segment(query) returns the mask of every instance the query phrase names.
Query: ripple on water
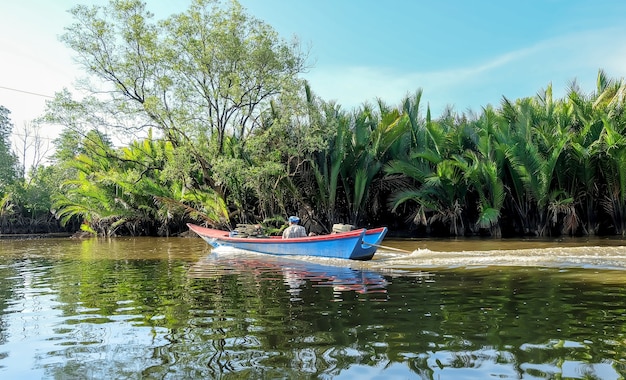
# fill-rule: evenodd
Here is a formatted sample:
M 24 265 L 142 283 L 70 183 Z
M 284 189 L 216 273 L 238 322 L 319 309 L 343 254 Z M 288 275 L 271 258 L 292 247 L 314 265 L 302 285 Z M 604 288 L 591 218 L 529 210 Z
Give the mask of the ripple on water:
M 375 269 L 395 269 L 402 270 L 440 268 L 464 268 L 497 266 L 524 267 L 571 268 L 578 268 L 612 270 L 626 270 L 626 247 L 621 246 L 611 247 L 570 247 L 539 249 L 516 249 L 512 250 L 498 249 L 483 251 L 435 251 L 428 249 L 418 249 L 406 254 L 402 254 L 380 250 L 366 266 Z
M 362 262 L 317 258 L 283 259 L 251 254 L 207 253 L 202 242 L 138 242 L 130 240 L 105 241 L 48 243 L 44 252 L 35 252 L 37 246 L 30 247 L 27 255 L 0 252 L 0 288 L 5 296 L 0 306 L 0 375 L 4 378 L 164 378 L 284 377 L 371 378 L 589 378 L 618 379 L 626 370 L 624 363 L 626 307 L 623 247 L 554 247 L 487 250 L 458 243 L 446 251 L 421 247 L 408 254 L 380 250 L 372 261 Z

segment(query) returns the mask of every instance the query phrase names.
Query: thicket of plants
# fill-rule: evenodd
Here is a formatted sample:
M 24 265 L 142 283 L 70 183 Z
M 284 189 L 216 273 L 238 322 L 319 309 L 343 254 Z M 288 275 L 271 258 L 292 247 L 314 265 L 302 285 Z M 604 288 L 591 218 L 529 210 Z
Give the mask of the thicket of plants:
M 626 226 L 626 138 L 624 108 L 626 84 L 599 71 L 595 91 L 586 94 L 573 83 L 562 98 L 554 99 L 550 84 L 535 96 L 514 100 L 504 98 L 498 106 L 486 106 L 478 113 L 458 113 L 451 109 L 434 118 L 421 104 L 421 89 L 392 106 L 381 101 L 348 110 L 317 97 L 299 75 L 306 67 L 306 57 L 296 42 L 281 41 L 271 27 L 245 13 L 238 3 L 196 0 L 186 12 L 156 23 L 140 1 L 114 1 L 106 8 L 79 6 L 72 10 L 77 23 L 69 27 L 62 39 L 75 51 L 86 71 L 99 86 L 84 84 L 90 95 L 76 100 L 65 90 L 49 103 L 44 122 L 64 125 L 51 165 L 37 168 L 26 177 L 3 167 L 0 180 L 2 232 L 12 227 L 20 219 L 58 221 L 102 235 L 170 235 L 184 231 L 189 220 L 225 229 L 240 223 L 264 223 L 278 228 L 289 214 L 299 214 L 308 228 L 323 233 L 339 222 L 363 226 L 389 225 L 392 234 L 460 236 L 467 235 L 520 236 L 624 234 Z M 111 138 L 121 130 L 137 133 L 129 144 L 114 145 Z M 5 117 L 2 140 L 7 141 Z

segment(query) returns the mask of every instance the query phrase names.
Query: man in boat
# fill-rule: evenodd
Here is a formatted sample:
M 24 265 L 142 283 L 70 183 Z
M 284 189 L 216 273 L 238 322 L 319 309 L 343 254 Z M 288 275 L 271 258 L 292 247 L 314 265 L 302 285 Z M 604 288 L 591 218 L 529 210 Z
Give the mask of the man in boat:
M 290 225 L 284 230 L 282 235 L 283 239 L 295 238 L 302 237 L 306 237 L 307 235 L 306 230 L 303 226 L 299 225 L 300 219 L 296 216 L 290 216 L 288 220 Z

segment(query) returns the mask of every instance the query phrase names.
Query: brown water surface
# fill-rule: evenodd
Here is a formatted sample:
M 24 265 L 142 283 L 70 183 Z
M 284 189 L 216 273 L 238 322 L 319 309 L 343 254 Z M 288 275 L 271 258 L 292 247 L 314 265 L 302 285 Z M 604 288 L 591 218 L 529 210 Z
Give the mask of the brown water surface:
M 200 239 L 121 238 L 81 240 L 63 239 L 0 241 L 0 377 L 5 378 L 35 379 L 46 378 L 79 379 L 90 378 L 171 379 L 190 378 L 351 378 L 497 379 L 623 379 L 626 374 L 626 249 L 622 239 L 498 240 L 386 240 L 373 260 L 366 262 L 304 258 L 287 259 L 233 251 L 213 251 Z

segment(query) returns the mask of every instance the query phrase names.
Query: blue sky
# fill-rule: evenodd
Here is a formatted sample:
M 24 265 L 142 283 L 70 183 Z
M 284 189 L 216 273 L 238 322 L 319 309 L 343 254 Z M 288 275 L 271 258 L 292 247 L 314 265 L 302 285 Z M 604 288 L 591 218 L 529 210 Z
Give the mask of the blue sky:
M 481 0 L 451 1 L 394 0 L 382 1 L 369 0 L 341 1 L 322 0 L 312 1 L 246 0 L 241 2 L 255 16 L 269 23 L 283 36 L 297 35 L 304 44 L 310 44 L 315 65 L 308 74 L 314 91 L 326 99 L 335 99 L 345 106 L 355 106 L 379 97 L 394 105 L 400 102 L 405 95 L 422 87 L 423 99 L 437 116 L 447 104 L 454 106 L 457 111 L 478 110 L 488 104 L 499 105 L 503 96 L 514 99 L 533 95 L 552 82 L 555 95 L 563 95 L 573 79 L 586 91 L 593 91 L 598 70 L 603 68 L 611 77 L 620 78 L 626 75 L 626 2 L 619 1 L 539 0 L 510 1 Z
M 337 100 L 346 110 L 380 98 L 392 105 L 398 104 L 405 95 L 414 93 L 418 88 L 423 89 L 423 105 L 429 105 L 435 117 L 449 104 L 461 112 L 470 109 L 477 112 L 487 104 L 498 106 L 503 96 L 513 99 L 532 95 L 552 83 L 555 95 L 561 97 L 574 79 L 586 93 L 593 91 L 598 70 L 603 68 L 611 78 L 626 77 L 626 1 L 536 0 L 512 1 L 480 0 L 333 0 L 239 0 L 249 13 L 273 26 L 286 39 L 296 36 L 310 52 L 311 69 L 303 76 L 310 81 L 313 91 L 326 100 Z M 43 112 L 46 96 L 71 85 L 79 75 L 71 59 L 71 52 L 58 41 L 58 37 L 72 20 L 66 11 L 79 1 L 67 0 L 21 0 L 0 5 L 0 103 L 11 111 L 16 130 Z M 165 1 L 148 0 L 147 7 L 160 18 L 187 9 L 190 0 Z M 82 3 L 107 4 L 106 0 L 83 0 Z

